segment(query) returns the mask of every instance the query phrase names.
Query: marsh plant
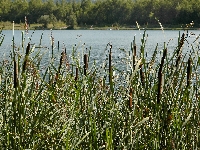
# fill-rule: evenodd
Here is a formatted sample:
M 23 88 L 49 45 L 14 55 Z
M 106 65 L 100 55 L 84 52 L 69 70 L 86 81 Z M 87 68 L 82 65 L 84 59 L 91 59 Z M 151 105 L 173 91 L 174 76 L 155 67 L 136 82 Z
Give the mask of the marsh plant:
M 90 59 L 90 51 L 84 51 L 82 62 L 80 62 L 81 55 L 76 52 L 80 47 L 76 46 L 73 48 L 71 54 L 67 54 L 65 48 L 56 62 L 53 58 L 49 61 L 49 65 L 43 68 L 41 63 L 42 57 L 40 50 L 36 49 L 34 45 L 27 44 L 27 46 L 15 48 L 13 39 L 13 49 L 11 52 L 11 60 L 2 60 L 0 68 L 0 149 L 102 149 L 196 149 L 200 147 L 200 114 L 199 110 L 200 106 L 199 89 L 200 84 L 199 77 L 200 65 L 198 36 L 194 42 L 190 44 L 188 53 L 183 53 L 184 45 L 188 41 L 184 33 L 178 37 L 177 47 L 173 49 L 173 55 L 169 55 L 168 44 L 161 51 L 155 44 L 155 50 L 150 60 L 146 58 L 146 54 L 145 41 L 147 36 L 145 32 L 141 41 L 141 45 L 136 45 L 135 40 L 131 43 L 130 52 L 123 50 L 125 61 L 121 61 L 121 59 L 114 58 L 112 54 L 115 50 L 111 43 L 107 44 L 106 49 L 108 52 L 106 58 L 102 64 L 97 64 Z M 53 46 L 49 45 L 49 49 L 53 51 Z M 33 56 L 32 51 L 36 51 Z

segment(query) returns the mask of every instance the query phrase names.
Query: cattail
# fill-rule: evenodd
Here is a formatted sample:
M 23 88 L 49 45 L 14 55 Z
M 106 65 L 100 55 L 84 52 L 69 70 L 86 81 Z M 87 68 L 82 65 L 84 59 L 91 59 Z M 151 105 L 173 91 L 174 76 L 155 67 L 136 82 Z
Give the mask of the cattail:
M 185 38 L 185 34 L 183 33 L 180 41 L 178 47 L 177 55 L 179 55 L 179 53 L 184 43 Z
M 140 64 L 139 68 L 140 66 L 140 74 L 142 86 L 144 86 L 145 82 L 143 81 L 145 80 L 144 73 L 142 70 L 142 65 L 144 64 Z
M 35 85 L 35 89 L 38 90 L 39 89 L 39 85 L 38 80 Z
M 109 83 L 113 82 L 112 81 L 112 63 L 111 65 L 112 57 L 112 45 L 110 45 L 109 59 Z
M 58 79 L 62 65 L 64 61 L 66 56 L 64 52 L 61 53 L 60 61 L 58 69 L 58 73 L 57 71 L 55 78 L 55 83 L 53 84 L 56 84 L 56 82 Z
M 17 88 L 18 84 L 18 66 L 16 60 L 14 60 L 14 88 Z
M 177 58 L 176 62 L 176 66 L 177 68 L 179 63 L 181 58 L 180 54 Z
M 162 70 L 164 63 L 164 61 L 166 57 L 167 53 L 167 49 L 164 49 L 163 55 L 160 66 L 158 73 L 158 88 L 157 99 L 157 103 L 160 103 L 160 100 L 162 92 L 163 85 L 162 84 L 163 80 L 162 82 L 163 78 L 162 80 L 163 76 Z
M 71 77 L 73 77 L 73 63 L 71 68 L 72 70 L 71 69 L 72 73 L 71 71 Z
M 51 30 L 51 41 L 52 53 L 52 57 L 53 59 L 53 55 L 54 43 L 54 38 L 52 32 L 52 28 Z
M 78 79 L 78 68 L 76 68 L 76 72 L 75 81 L 79 80 Z
M 132 107 L 132 98 L 133 92 L 132 88 L 130 88 L 129 95 L 129 108 L 131 111 Z
M 178 46 L 177 55 L 176 66 L 177 68 L 180 61 L 181 57 L 181 50 L 184 43 L 185 34 L 183 33 L 180 41 Z
M 57 73 L 56 72 L 55 79 L 54 85 L 55 85 L 58 79 L 59 74 Z
M 60 73 L 60 68 L 61 70 L 62 65 L 66 59 L 66 55 L 65 52 L 62 52 L 61 54 L 59 68 L 58 69 L 58 73 Z
M 88 66 L 88 57 L 86 53 L 84 56 L 84 74 L 86 77 Z
M 28 43 L 28 45 L 26 49 L 25 59 L 23 65 L 22 72 L 26 72 L 25 71 L 27 67 L 28 57 L 30 50 L 30 43 Z
M 76 71 L 75 82 L 78 80 L 78 68 L 77 66 Z M 76 83 L 75 83 L 75 87 L 77 90 L 77 86 Z
M 133 69 L 135 69 L 136 56 L 136 44 L 134 44 L 133 51 Z
M 191 73 L 192 69 L 191 65 L 192 61 L 190 57 L 188 60 L 187 73 L 187 87 L 189 87 L 191 78 Z
M 160 100 L 162 92 L 162 72 L 159 72 L 158 79 L 158 88 L 157 99 L 157 103 L 160 103 Z
M 58 52 L 59 50 L 59 40 L 58 42 Z
M 166 57 L 167 53 L 167 49 L 165 49 L 163 53 L 163 56 L 161 62 L 160 67 L 161 71 L 164 64 L 164 61 Z
M 65 59 L 66 67 L 69 71 L 70 69 L 70 65 L 67 57 L 66 48 L 65 48 L 64 52 L 65 56 Z

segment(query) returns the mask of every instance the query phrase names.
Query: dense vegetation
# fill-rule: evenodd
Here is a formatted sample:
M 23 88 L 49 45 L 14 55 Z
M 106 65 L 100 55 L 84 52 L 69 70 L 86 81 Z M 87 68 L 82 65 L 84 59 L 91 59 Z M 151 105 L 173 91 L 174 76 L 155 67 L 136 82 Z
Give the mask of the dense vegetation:
M 36 23 L 42 23 L 46 28 L 50 23 L 53 26 L 57 26 L 54 24 L 61 24 L 61 26 L 71 26 L 72 28 L 78 25 L 80 26 L 89 25 L 99 26 L 106 25 L 115 25 L 113 26 L 125 25 L 134 26 L 136 21 L 141 25 L 149 25 L 149 26 L 157 24 L 157 18 L 162 24 L 171 25 L 184 24 L 184 26 L 194 20 L 194 25 L 198 27 L 200 22 L 198 18 L 200 17 L 200 0 L 193 0 L 189 1 L 185 0 L 133 0 L 94 0 L 96 1 L 88 0 L 82 0 L 78 1 L 72 0 L 71 1 L 61 0 L 53 1 L 55 0 L 0 0 L 0 17 L 1 21 L 14 21 L 17 23 L 24 22 L 24 17 L 27 16 L 29 24 Z
M 0 68 L 0 149 L 92 149 L 105 149 L 109 150 L 124 149 L 198 149 L 200 146 L 200 115 L 199 111 L 200 105 L 200 77 L 199 36 L 188 44 L 188 37 L 184 35 L 178 37 L 177 46 L 172 47 L 167 44 L 161 50 L 155 45 L 155 50 L 149 61 L 146 56 L 147 49 L 145 48 L 147 36 L 144 32 L 140 45 L 135 45 L 135 38 L 130 48 L 127 52 L 121 51 L 120 58 L 113 57 L 112 52 L 116 50 L 108 43 L 105 53 L 105 59 L 102 64 L 98 65 L 90 61 L 90 50 L 85 50 L 79 45 L 75 46 L 70 53 L 62 52 L 60 57 L 55 57 L 54 53 L 55 47 L 53 44 L 48 46 L 52 56 L 46 64 L 42 64 L 43 52 L 46 51 L 42 48 L 36 49 L 34 45 L 28 44 L 25 49 L 24 42 L 31 39 L 25 37 L 19 47 L 15 42 L 13 37 L 13 48 L 11 54 L 11 60 L 5 59 L 1 61 Z M 118 66 L 128 68 L 122 71 Z M 2 43 L 4 35 L 1 34 L 0 38 Z M 81 50 L 84 54 L 84 58 L 80 56 Z M 80 64 L 79 59 L 85 60 Z M 121 61 L 124 57 L 126 61 Z

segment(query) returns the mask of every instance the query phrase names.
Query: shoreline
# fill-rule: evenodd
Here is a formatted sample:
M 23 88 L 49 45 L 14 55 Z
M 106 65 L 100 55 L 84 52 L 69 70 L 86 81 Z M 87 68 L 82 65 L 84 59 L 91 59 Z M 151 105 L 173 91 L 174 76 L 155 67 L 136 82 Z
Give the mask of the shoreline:
M 166 28 L 162 29 L 158 28 L 144 28 L 142 29 L 128 28 L 112 29 L 96 28 L 92 29 L 86 28 L 88 29 L 84 28 L 80 28 L 70 29 L 65 29 L 49 28 L 43 28 L 45 29 L 39 28 L 31 28 L 27 30 L 112 30 L 110 31 L 115 30 L 164 30 L 162 31 L 169 30 L 185 30 L 183 31 L 190 30 L 200 30 L 200 28 L 190 28 L 186 29 L 178 28 Z M 2 31 L 3 30 L 14 30 L 11 28 L 5 28 L 7 29 L 0 27 Z M 20 28 L 15 28 L 15 30 L 24 30 L 26 29 Z
M 140 28 L 127 26 L 123 26 L 119 27 L 106 25 L 107 26 L 102 26 L 90 27 L 89 25 L 87 26 L 79 26 L 72 28 L 68 26 L 69 27 L 59 27 L 47 28 L 43 28 L 43 25 L 41 24 L 30 24 L 28 30 L 61 30 L 200 30 L 200 26 L 199 28 L 195 27 L 187 27 L 189 28 L 183 27 L 179 27 L 178 25 L 173 27 L 165 27 L 161 29 L 160 27 L 143 27 L 141 26 Z M 9 22 L 1 22 L 0 25 L 0 29 L 3 30 L 13 30 L 13 24 Z M 22 24 L 15 24 L 14 29 L 17 30 L 26 30 L 24 26 L 24 24 L 20 23 Z

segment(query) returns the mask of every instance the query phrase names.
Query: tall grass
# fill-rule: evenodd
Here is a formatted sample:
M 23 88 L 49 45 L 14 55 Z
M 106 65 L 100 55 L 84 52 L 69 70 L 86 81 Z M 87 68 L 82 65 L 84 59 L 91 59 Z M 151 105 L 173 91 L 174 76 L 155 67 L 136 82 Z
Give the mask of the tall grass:
M 199 45 L 195 45 L 191 42 L 192 52 L 185 54 L 181 53 L 184 43 L 187 39 L 183 36 L 179 38 L 178 42 L 173 55 L 168 56 L 168 47 L 163 48 L 161 62 L 156 62 L 156 57 L 160 57 L 158 49 L 156 47 L 151 59 L 147 60 L 145 53 L 145 41 L 146 33 L 144 32 L 141 45 L 136 47 L 135 42 L 135 38 L 131 46 L 129 59 L 124 63 L 117 60 L 118 64 L 114 63 L 115 59 L 112 58 L 113 46 L 109 46 L 108 59 L 104 62 L 108 64 L 108 69 L 105 64 L 99 66 L 94 63 L 89 62 L 89 55 L 85 53 L 83 64 L 79 63 L 79 57 L 76 52 L 76 48 L 72 49 L 72 54 L 67 54 L 66 50 L 62 52 L 58 66 L 53 60 L 42 74 L 41 70 L 41 58 L 40 53 L 36 53 L 36 57 L 29 54 L 35 49 L 28 44 L 25 55 L 17 53 L 14 49 L 12 56 L 16 58 L 9 62 L 2 60 L 0 67 L 0 116 L 1 120 L 0 125 L 0 136 L 1 140 L 0 145 L 0 149 L 196 149 L 200 147 L 200 129 L 199 110 L 200 106 L 199 89 L 200 84 L 199 79 L 200 60 L 199 55 Z M 124 67 L 128 66 L 128 70 L 119 69 L 119 66 Z M 53 54 L 54 48 L 53 44 L 49 46 Z M 75 73 L 73 68 L 76 68 Z

